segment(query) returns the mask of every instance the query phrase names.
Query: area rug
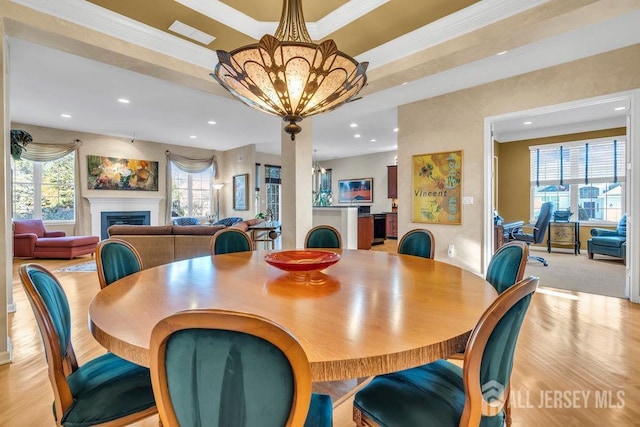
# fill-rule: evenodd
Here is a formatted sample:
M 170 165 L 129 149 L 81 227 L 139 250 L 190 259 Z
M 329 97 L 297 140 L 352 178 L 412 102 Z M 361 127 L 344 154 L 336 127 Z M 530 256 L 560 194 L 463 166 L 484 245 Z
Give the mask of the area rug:
M 538 261 L 530 259 L 526 266 L 525 275 L 534 275 L 540 277 L 540 286 L 602 295 L 626 299 L 625 266 L 621 259 L 598 255 L 593 259 L 588 259 L 586 250 L 582 250 L 580 255 L 574 255 L 572 250 L 552 249 L 552 253 L 547 253 L 546 248 L 542 249 L 532 246 L 530 254 L 543 257 L 547 260 L 549 265 L 545 267 Z
M 96 262 L 94 261 L 90 261 L 84 263 L 78 264 L 56 270 L 54 271 L 58 272 L 87 272 L 96 271 Z

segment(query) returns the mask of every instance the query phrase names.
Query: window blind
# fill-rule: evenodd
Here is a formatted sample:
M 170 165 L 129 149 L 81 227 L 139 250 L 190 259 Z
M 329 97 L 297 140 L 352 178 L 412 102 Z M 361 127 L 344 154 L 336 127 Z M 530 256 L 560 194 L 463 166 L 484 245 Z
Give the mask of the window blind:
M 272 165 L 265 165 L 265 183 L 272 184 L 281 184 L 281 167 Z
M 619 138 L 592 140 L 530 147 L 530 179 L 536 186 L 547 185 L 561 185 L 598 183 L 607 182 L 625 182 L 626 174 L 625 162 L 626 140 L 623 136 Z

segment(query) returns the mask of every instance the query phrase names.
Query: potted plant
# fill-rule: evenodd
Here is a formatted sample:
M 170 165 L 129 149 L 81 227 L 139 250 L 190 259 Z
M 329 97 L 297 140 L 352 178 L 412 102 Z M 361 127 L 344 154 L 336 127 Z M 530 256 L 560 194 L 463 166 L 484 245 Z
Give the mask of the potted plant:
M 11 136 L 11 156 L 16 160 L 20 160 L 22 153 L 27 145 L 33 141 L 31 135 L 27 132 L 23 130 L 16 130 L 12 129 L 10 132 Z

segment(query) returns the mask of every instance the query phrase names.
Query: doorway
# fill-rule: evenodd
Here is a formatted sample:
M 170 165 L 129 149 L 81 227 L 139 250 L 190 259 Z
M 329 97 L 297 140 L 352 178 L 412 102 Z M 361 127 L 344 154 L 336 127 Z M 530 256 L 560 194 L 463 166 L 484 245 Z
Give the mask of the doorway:
M 540 121 L 549 120 L 556 121 L 555 126 L 564 128 L 563 133 L 577 133 L 577 129 L 570 132 L 571 126 L 575 126 L 582 120 L 597 125 L 597 120 L 604 120 L 605 117 L 581 117 L 579 113 L 594 112 L 617 103 L 626 105 L 626 110 L 618 113 L 627 132 L 627 183 L 626 187 L 627 211 L 629 215 L 629 222 L 627 230 L 627 264 L 625 268 L 625 278 L 626 296 L 633 302 L 640 303 L 639 263 L 638 259 L 640 228 L 634 226 L 633 218 L 640 218 L 640 182 L 640 132 L 640 89 L 610 95 L 504 114 L 485 118 L 485 143 L 484 148 L 485 170 L 485 209 L 483 257 L 483 266 L 485 272 L 492 254 L 494 246 L 493 219 L 493 205 L 497 195 L 495 183 L 497 172 L 494 159 L 495 155 L 494 141 L 497 132 L 508 130 L 511 124 L 523 124 L 534 117 Z

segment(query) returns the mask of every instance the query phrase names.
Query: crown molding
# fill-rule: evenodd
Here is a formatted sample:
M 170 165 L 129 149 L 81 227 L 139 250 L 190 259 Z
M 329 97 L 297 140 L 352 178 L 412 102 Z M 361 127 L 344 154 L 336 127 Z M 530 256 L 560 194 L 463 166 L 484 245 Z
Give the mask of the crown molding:
M 123 16 L 86 1 L 68 0 L 11 0 L 12 2 L 99 32 L 166 55 L 212 70 L 218 62 L 216 57 L 211 50 Z
M 197 12 L 234 29 L 257 40 L 265 34 L 274 34 L 279 23 L 275 22 L 258 21 L 227 5 L 218 0 L 174 0 L 177 2 Z M 306 22 L 307 29 L 312 40 L 320 40 L 391 0 L 350 0 L 321 19 L 316 22 Z
M 550 0 L 483 0 L 434 22 L 397 38 L 361 54 L 354 58 L 360 62 L 367 60 L 370 64 L 369 71 L 437 45 L 464 35 L 548 2 Z
M 211 70 L 217 65 L 217 58 L 211 54 L 211 50 L 123 16 L 86 1 L 68 0 L 10 0 L 13 2 L 155 51 Z M 545 3 L 550 0 L 483 0 L 457 12 L 366 52 L 355 58 L 359 61 L 369 61 L 371 70 L 436 45 L 463 35 Z M 260 39 L 263 34 L 273 34 L 278 23 L 258 21 L 217 0 L 176 0 L 183 5 L 232 27 L 256 39 Z M 323 39 L 325 33 L 329 34 L 390 0 L 352 0 L 316 22 L 307 23 L 310 36 L 315 40 Z

